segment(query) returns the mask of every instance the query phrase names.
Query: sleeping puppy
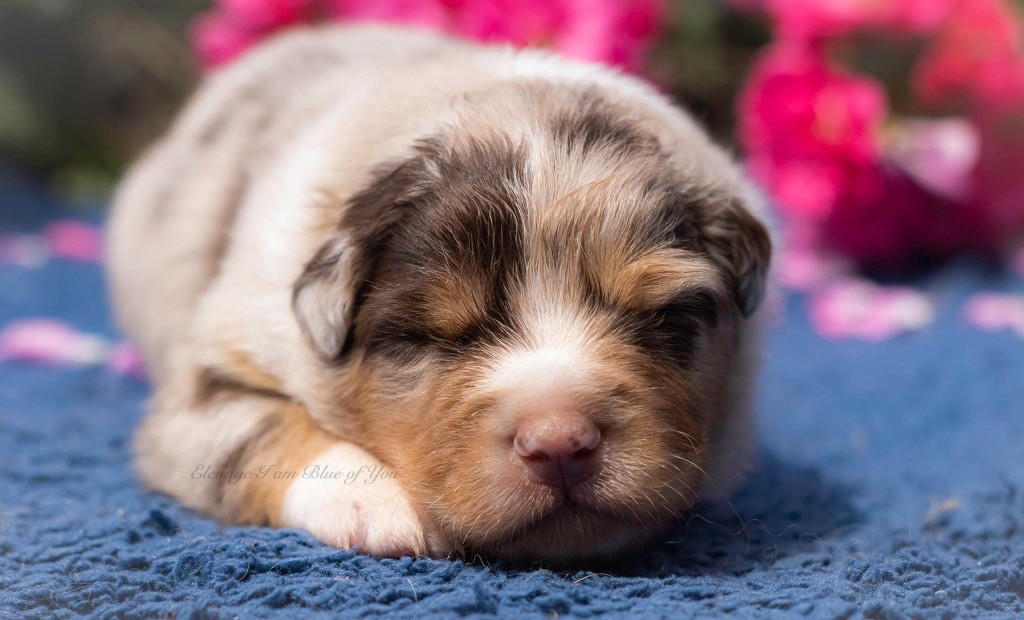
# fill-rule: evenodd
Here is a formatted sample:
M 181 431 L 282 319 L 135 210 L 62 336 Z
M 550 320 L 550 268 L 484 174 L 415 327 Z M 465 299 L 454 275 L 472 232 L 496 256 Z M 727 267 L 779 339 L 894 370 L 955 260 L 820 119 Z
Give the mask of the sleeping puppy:
M 681 111 L 636 79 L 537 52 L 478 47 L 425 34 L 377 27 L 305 30 L 280 37 L 208 81 L 165 137 L 135 166 L 117 193 L 110 227 L 109 274 L 119 321 L 143 351 L 156 391 L 135 443 L 137 468 L 147 485 L 226 522 L 306 529 L 326 543 L 379 555 L 476 553 L 515 560 L 563 562 L 614 555 L 649 540 L 702 493 L 722 492 L 745 462 L 749 433 L 748 403 L 757 327 L 752 316 L 764 294 L 771 245 L 761 205 L 730 159 Z

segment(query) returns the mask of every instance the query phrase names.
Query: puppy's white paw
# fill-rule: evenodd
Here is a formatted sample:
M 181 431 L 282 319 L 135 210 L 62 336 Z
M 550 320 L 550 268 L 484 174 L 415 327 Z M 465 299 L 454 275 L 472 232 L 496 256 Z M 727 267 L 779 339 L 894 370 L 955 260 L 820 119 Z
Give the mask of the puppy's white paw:
M 405 493 L 392 475 L 377 459 L 361 448 L 351 443 L 340 442 L 322 454 L 303 470 L 287 491 L 282 508 L 282 522 L 284 526 L 307 530 L 324 543 L 343 548 L 359 547 L 363 552 L 376 556 L 395 557 L 425 553 L 423 528 Z

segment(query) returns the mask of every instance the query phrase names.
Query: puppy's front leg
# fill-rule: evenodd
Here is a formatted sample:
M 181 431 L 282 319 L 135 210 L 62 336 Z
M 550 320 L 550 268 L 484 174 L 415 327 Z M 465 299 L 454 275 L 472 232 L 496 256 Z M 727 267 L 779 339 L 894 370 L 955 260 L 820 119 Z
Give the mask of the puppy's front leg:
M 136 437 L 136 458 L 139 471 L 151 487 L 176 497 L 188 506 L 209 513 L 227 522 L 300 528 L 308 531 L 327 544 L 343 547 L 359 546 L 366 553 L 383 556 L 425 553 L 424 536 L 420 521 L 393 473 L 384 469 L 380 461 L 355 444 L 330 436 L 312 421 L 303 406 L 270 390 L 219 377 L 214 381 L 204 380 L 190 390 L 163 390 L 155 397 L 155 409 L 145 420 Z

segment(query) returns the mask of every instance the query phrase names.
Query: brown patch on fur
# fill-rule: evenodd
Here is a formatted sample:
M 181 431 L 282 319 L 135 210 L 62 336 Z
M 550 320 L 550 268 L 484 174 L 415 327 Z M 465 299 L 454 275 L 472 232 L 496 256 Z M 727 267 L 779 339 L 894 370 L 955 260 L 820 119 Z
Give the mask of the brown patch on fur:
M 301 471 L 339 440 L 327 434 L 311 420 L 303 406 L 292 402 L 266 415 L 248 440 L 226 456 L 219 466 L 220 471 L 238 471 L 253 472 L 253 476 L 230 485 L 221 483 L 218 489 L 218 498 L 233 522 L 281 527 L 281 512 L 284 498 L 294 479 L 288 475 L 277 477 L 273 472 L 294 472 L 301 476 Z M 267 473 L 261 477 L 255 476 L 265 467 Z
M 252 363 L 247 356 L 236 351 L 227 354 L 227 362 L 221 367 L 205 367 L 198 370 L 195 377 L 192 403 L 196 408 L 208 405 L 215 399 L 241 395 L 248 395 L 281 400 L 292 400 L 283 391 L 278 381 Z
M 293 303 L 301 326 L 325 359 L 340 364 L 353 346 L 408 354 L 419 343 L 458 338 L 471 332 L 493 330 L 498 326 L 476 326 L 477 319 L 500 319 L 505 282 L 515 278 L 521 261 L 523 152 L 508 141 L 474 141 L 454 147 L 434 138 L 420 141 L 412 158 L 379 170 L 371 183 L 351 199 L 337 236 L 320 251 L 294 286 L 293 301 L 315 295 L 304 304 Z M 316 325 L 302 309 L 306 307 L 339 309 L 328 325 Z M 345 278 L 336 277 L 339 260 L 332 260 L 328 248 L 341 245 L 349 254 L 344 262 Z M 339 291 L 337 286 L 322 286 L 318 283 L 343 281 L 355 290 Z M 354 301 L 344 305 L 341 291 Z
M 423 294 L 426 298 L 435 300 L 424 309 L 428 327 L 442 337 L 453 340 L 472 331 L 474 327 L 485 321 L 491 294 L 489 284 L 482 274 L 473 275 L 454 273 L 447 277 L 442 277 L 435 283 L 426 286 Z
M 715 292 L 721 284 L 716 268 L 699 255 L 683 250 L 667 248 L 652 252 L 623 266 L 604 263 L 593 267 L 600 271 L 593 276 L 601 285 L 607 299 L 614 305 L 632 310 L 642 310 L 656 308 L 670 303 L 691 291 L 707 290 Z

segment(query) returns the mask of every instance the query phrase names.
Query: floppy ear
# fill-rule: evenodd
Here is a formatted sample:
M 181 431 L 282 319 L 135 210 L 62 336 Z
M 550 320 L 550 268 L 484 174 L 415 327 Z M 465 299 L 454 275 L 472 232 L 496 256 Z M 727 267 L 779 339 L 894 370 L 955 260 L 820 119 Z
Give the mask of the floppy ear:
M 706 208 L 701 229 L 701 235 L 706 249 L 712 258 L 725 272 L 729 278 L 738 308 L 745 317 L 751 316 L 763 300 L 767 284 L 767 276 L 771 255 L 771 239 L 764 225 L 752 215 L 738 197 L 720 201 L 712 201 Z
M 325 243 L 307 264 L 303 273 L 294 285 L 292 303 L 294 313 L 301 329 L 320 357 L 326 360 L 336 360 L 344 351 L 352 321 L 353 308 L 360 284 L 356 280 L 354 255 L 356 251 L 352 239 L 347 236 L 340 236 Z
M 320 357 L 326 361 L 335 361 L 345 354 L 352 342 L 354 321 L 367 285 L 396 225 L 402 221 L 416 199 L 426 191 L 430 178 L 425 149 L 421 149 L 419 155 L 394 166 L 387 166 L 374 175 L 367 187 L 351 198 L 336 236 L 325 243 L 308 263 L 293 287 L 292 307 L 300 328 Z

